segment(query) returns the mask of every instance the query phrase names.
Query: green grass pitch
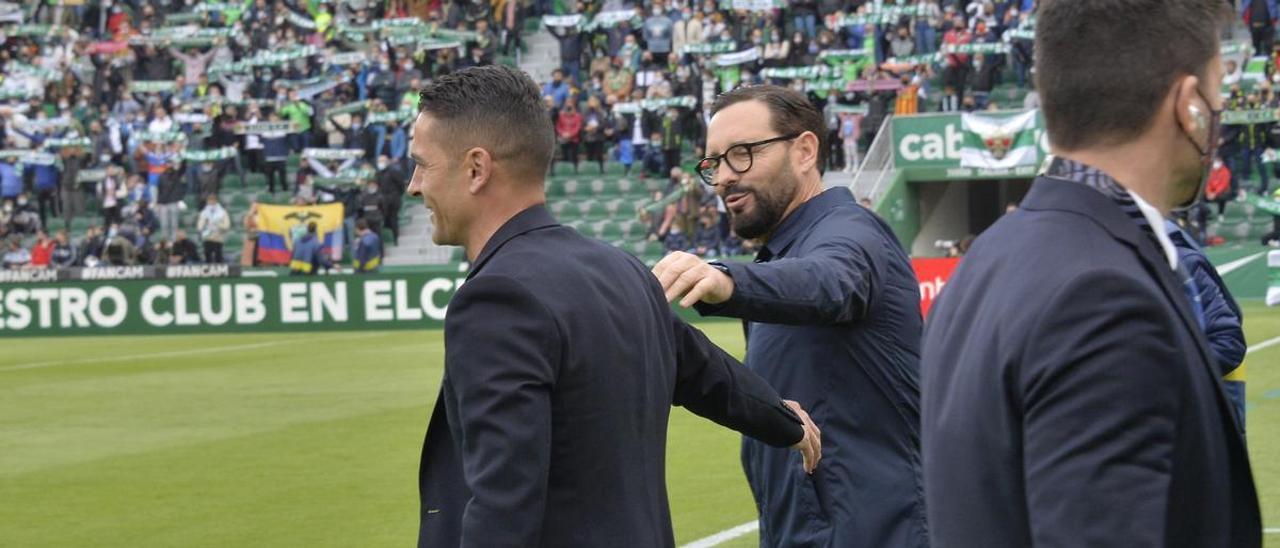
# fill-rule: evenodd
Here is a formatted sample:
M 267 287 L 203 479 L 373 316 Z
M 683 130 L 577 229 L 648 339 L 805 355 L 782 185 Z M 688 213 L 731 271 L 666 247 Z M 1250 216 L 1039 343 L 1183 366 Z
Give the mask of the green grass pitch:
M 440 331 L 15 339 L 0 340 L 0 544 L 8 546 L 403 546 L 414 541 L 417 522 L 416 474 L 422 438 L 441 375 L 443 347 Z M 668 482 L 677 543 L 686 543 L 752 520 L 755 511 L 737 460 L 737 435 L 679 409 L 672 414 L 668 451 Z M 1280 344 L 1249 354 L 1249 439 L 1267 527 L 1280 527 Z M 1246 305 L 1248 339 L 1254 345 L 1280 336 L 1280 310 Z M 701 324 L 712 338 L 735 353 L 742 353 L 741 329 L 735 322 Z M 755 538 L 749 534 L 721 546 L 754 546 Z M 1269 545 L 1280 546 L 1280 534 L 1269 534 Z

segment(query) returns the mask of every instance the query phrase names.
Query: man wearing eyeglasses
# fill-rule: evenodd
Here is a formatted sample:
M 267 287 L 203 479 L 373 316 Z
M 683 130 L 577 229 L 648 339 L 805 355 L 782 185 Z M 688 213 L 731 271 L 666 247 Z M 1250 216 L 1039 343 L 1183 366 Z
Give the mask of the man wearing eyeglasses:
M 920 467 L 918 362 L 921 327 L 917 282 L 905 252 L 886 223 L 858 204 L 847 187 L 822 190 L 827 132 L 823 118 L 802 93 L 773 85 L 738 89 L 720 96 L 713 107 L 707 140 L 708 155 L 697 164 L 700 177 L 723 199 L 736 235 L 763 244 L 754 263 L 705 262 L 687 253 L 671 253 L 653 268 L 670 301 L 697 308 L 700 314 L 742 318 L 747 340 L 746 365 L 770 382 L 777 391 L 794 396 L 823 428 L 824 460 L 811 476 L 800 472 L 794 456 L 744 437 L 742 449 L 743 465 L 759 509 L 761 546 L 915 547 L 927 545 Z

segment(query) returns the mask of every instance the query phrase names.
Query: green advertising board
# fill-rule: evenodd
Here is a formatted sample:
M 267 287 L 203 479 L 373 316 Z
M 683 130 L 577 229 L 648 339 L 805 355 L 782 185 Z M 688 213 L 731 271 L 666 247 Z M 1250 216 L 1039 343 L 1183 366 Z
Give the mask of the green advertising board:
M 992 169 L 965 167 L 961 165 L 961 151 L 965 137 L 962 115 L 945 113 L 894 117 L 891 124 L 894 147 L 895 167 L 903 172 L 909 182 L 1014 178 L 1033 178 L 1038 170 L 1039 162 L 1034 166 L 1022 166 L 1004 169 Z M 1038 147 L 1038 158 L 1041 162 L 1049 153 L 1048 141 L 1044 130 L 1043 117 L 1037 113 L 1036 125 L 1033 130 Z M 1012 111 L 983 114 L 1011 118 L 1026 111 Z
M 409 329 L 442 328 L 448 302 L 467 275 L 455 267 L 391 274 L 295 277 L 291 276 L 178 279 L 110 279 L 130 277 L 126 269 L 143 267 L 120 267 L 115 271 L 101 268 L 96 280 L 17 283 L 0 283 L 0 337 L 71 335 L 156 334 Z

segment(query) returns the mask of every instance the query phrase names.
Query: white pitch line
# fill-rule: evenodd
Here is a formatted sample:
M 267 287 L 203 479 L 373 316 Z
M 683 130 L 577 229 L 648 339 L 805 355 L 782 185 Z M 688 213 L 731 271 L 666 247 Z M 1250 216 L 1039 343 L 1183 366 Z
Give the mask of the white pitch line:
M 1229 273 L 1240 268 L 1253 261 L 1265 255 L 1268 252 L 1264 251 L 1232 261 L 1223 265 L 1217 269 L 1219 274 L 1224 276 Z
M 118 356 L 111 356 L 66 360 L 39 362 L 0 367 L 0 372 L 33 369 L 64 365 L 72 365 L 170 357 L 174 357 L 240 350 L 247 350 L 289 344 L 297 342 L 310 342 L 315 341 L 316 337 L 306 337 L 239 345 L 232 345 L 155 353 Z M 327 337 L 327 340 L 333 340 L 357 338 L 366 338 L 380 335 L 384 333 L 362 333 L 353 335 Z
M 710 548 L 758 530 L 759 524 L 758 520 L 754 520 L 731 528 L 682 546 L 681 548 Z
M 1249 348 L 1246 352 L 1246 354 L 1249 354 L 1280 344 L 1280 336 L 1275 338 L 1271 339 L 1255 345 Z
M 759 526 L 758 521 L 751 521 L 682 546 L 681 548 L 710 548 L 758 530 Z M 1248 348 L 1247 353 L 1251 353 L 1280 344 L 1280 337 L 1276 337 Z M 1265 528 L 1263 534 L 1272 535 L 1280 535 L 1280 528 Z M 1256 256 L 1241 260 L 1252 260 Z

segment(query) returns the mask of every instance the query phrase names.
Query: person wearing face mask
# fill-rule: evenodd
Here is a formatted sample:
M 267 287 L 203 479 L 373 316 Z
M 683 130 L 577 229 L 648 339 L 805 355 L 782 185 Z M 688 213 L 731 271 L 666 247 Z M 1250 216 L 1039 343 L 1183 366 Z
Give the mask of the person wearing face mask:
M 407 179 L 402 169 L 388 157 L 384 155 L 377 158 L 377 184 L 384 203 L 383 216 L 387 228 L 391 231 L 393 243 L 399 240 L 399 213 L 402 206 L 404 193 L 407 186 Z
M 1004 216 L 978 238 L 931 309 L 921 355 L 924 488 L 931 541 L 937 546 L 1261 546 L 1262 523 L 1242 430 L 1220 381 L 1222 370 L 1204 333 L 1209 326 L 1198 280 L 1187 271 L 1164 227 L 1171 210 L 1193 205 L 1203 192 L 1218 142 L 1221 110 L 1222 64 L 1218 43 L 1223 4 L 1217 0 L 1129 2 L 1123 11 L 1107 0 L 1052 0 L 1039 4 L 1036 33 L 1037 86 L 1053 159 L 1015 212 Z
M 673 36 L 673 22 L 664 12 L 660 2 L 655 2 L 651 10 L 651 16 L 645 20 L 643 28 L 643 35 L 649 51 L 653 54 L 653 59 L 658 65 L 665 66 L 672 50 Z

